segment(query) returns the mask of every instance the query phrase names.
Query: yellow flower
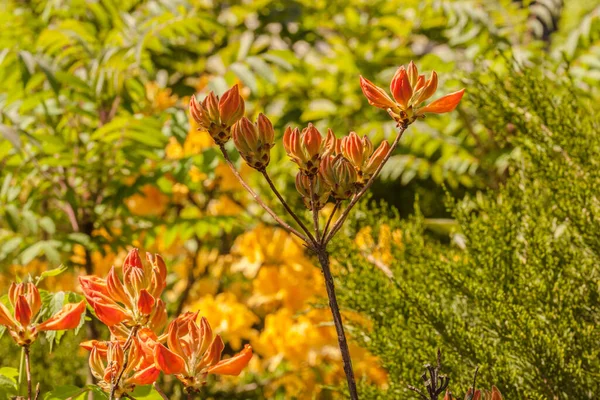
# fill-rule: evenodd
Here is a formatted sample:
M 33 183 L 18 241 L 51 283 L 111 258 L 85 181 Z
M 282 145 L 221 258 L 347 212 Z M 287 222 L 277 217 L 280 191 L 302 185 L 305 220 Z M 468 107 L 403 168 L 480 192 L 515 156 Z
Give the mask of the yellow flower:
M 140 216 L 157 216 L 163 214 L 166 210 L 169 198 L 153 185 L 147 184 L 142 187 L 141 192 L 143 193 L 137 193 L 125 199 L 125 202 L 132 214 Z
M 216 296 L 210 295 L 206 295 L 190 306 L 190 311 L 199 311 L 201 315 L 207 318 L 214 332 L 221 335 L 224 341 L 230 344 L 234 350 L 241 348 L 242 340 L 248 340 L 254 338 L 258 332 L 251 327 L 259 321 L 258 317 L 245 305 L 239 302 L 237 298 L 233 293 L 221 293 Z
M 157 111 L 163 111 L 175 105 L 177 102 L 178 97 L 171 94 L 171 88 L 162 88 L 155 82 L 147 82 L 145 86 L 146 90 L 146 95 L 148 99 L 151 103 L 152 110 Z
M 376 244 L 373 235 L 372 227 L 366 227 L 360 230 L 356 236 L 355 240 L 358 246 L 363 252 L 372 256 L 377 260 L 388 265 L 393 261 L 392 250 L 392 246 L 402 246 L 402 232 L 399 230 L 392 231 L 389 225 L 384 224 L 379 227 L 378 241 Z
M 304 252 L 300 243 L 292 236 L 283 230 L 278 228 L 272 228 L 262 225 L 260 225 L 252 230 L 238 237 L 235 242 L 232 253 L 241 257 L 232 267 L 232 271 L 238 271 L 243 273 L 248 278 L 254 278 L 261 266 L 278 266 L 285 264 L 298 268 L 312 265 L 308 259 L 304 256 Z
M 241 214 L 244 210 L 239 204 L 235 202 L 228 196 L 223 195 L 216 199 L 210 200 L 207 211 L 209 215 L 224 216 L 233 216 Z

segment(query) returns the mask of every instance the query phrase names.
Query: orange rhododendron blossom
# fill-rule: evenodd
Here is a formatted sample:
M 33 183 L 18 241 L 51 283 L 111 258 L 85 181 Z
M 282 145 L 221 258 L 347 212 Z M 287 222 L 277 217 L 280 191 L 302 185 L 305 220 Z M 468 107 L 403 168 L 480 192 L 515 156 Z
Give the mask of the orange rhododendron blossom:
M 323 139 L 320 132 L 310 122 L 308 126 L 301 131 L 297 128 L 291 129 L 289 126 L 284 133 L 283 142 L 286 152 L 291 159 L 298 165 L 300 169 L 305 175 L 312 176 L 316 175 L 318 172 L 321 158 L 331 153 L 335 150 L 336 138 L 331 130 L 328 131 L 327 137 Z
M 123 394 L 132 392 L 137 385 L 148 385 L 154 383 L 161 372 L 155 367 L 153 354 L 140 342 L 140 339 L 133 337 L 131 343 L 131 347 L 127 350 L 121 341 L 100 342 L 98 341 L 88 342 L 84 348 L 90 348 L 89 366 L 94 377 L 98 380 L 97 384 L 106 392 L 110 392 L 116 383 L 115 394 L 116 398 L 121 398 Z M 125 352 L 128 352 L 127 361 L 125 363 Z M 117 378 L 121 375 L 121 379 Z
M 245 107 L 245 103 L 239 92 L 238 86 L 236 85 L 224 93 L 220 99 L 211 91 L 202 102 L 198 102 L 195 96 L 191 96 L 189 106 L 191 115 L 200 127 L 197 129 L 209 132 L 216 144 L 221 145 L 227 142 L 231 137 L 231 127 L 244 115 Z
M 188 312 L 180 316 L 169 324 L 167 336 L 167 346 L 157 343 L 154 348 L 155 363 L 162 371 L 168 374 L 174 374 L 189 390 L 196 390 L 205 384 L 207 374 L 238 375 L 248 363 L 252 357 L 252 349 L 250 345 L 246 345 L 242 351 L 229 359 L 221 360 L 221 354 L 224 348 L 224 343 L 219 335 L 214 335 L 208 322 L 205 318 L 201 318 L 200 323 L 196 324 L 197 313 Z
M 157 331 L 163 328 L 166 323 L 166 308 L 164 303 L 159 297 L 165 288 L 167 271 L 166 266 L 161 256 L 147 253 L 147 264 L 142 263 L 138 250 L 133 248 L 124 260 L 121 280 L 113 266 L 105 280 L 95 276 L 80 276 L 80 281 L 85 297 L 94 310 L 98 319 L 111 328 L 111 332 L 117 336 L 127 336 L 127 327 L 147 327 Z
M 81 316 L 85 310 L 85 302 L 67 304 L 57 313 L 42 323 L 37 324 L 35 322 L 42 306 L 40 294 L 36 286 L 32 283 L 12 283 L 9 289 L 8 298 L 14 310 L 13 314 L 4 304 L 0 303 L 0 325 L 5 326 L 16 343 L 21 346 L 27 346 L 36 341 L 39 331 L 53 331 L 75 329 L 79 324 L 81 320 Z
M 361 76 L 360 81 L 361 87 L 370 104 L 376 107 L 388 110 L 393 117 L 399 122 L 410 123 L 427 113 L 443 113 L 453 111 L 460 101 L 464 93 L 464 88 L 434 101 L 426 106 L 420 107 L 422 103 L 429 99 L 437 91 L 438 80 L 436 72 L 432 71 L 430 78 L 426 80 L 425 75 L 419 75 L 416 65 L 411 61 L 407 67 L 401 66 L 397 71 L 391 81 L 390 89 L 393 99 L 381 88 Z
M 260 170 L 264 170 L 269 163 L 270 159 L 270 150 L 274 145 L 274 130 L 271 122 L 262 112 L 258 117 L 256 124 L 254 124 L 244 116 L 237 122 L 236 122 L 232 129 L 233 142 L 238 151 L 250 167 Z

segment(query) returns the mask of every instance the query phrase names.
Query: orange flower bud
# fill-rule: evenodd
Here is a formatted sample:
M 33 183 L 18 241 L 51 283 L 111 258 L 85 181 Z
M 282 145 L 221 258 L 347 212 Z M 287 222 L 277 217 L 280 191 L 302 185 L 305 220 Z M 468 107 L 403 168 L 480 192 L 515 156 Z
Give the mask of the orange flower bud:
M 195 95 L 192 95 L 190 99 L 189 109 L 192 117 L 201 128 L 210 127 L 211 119 L 208 112 L 204 106 L 200 103 L 196 99 Z
M 19 295 L 16 302 L 15 307 L 15 319 L 23 326 L 28 326 L 32 319 L 32 311 L 26 298 L 25 295 Z
M 68 304 L 64 305 L 60 311 L 44 322 L 36 326 L 37 331 L 52 331 L 74 329 L 78 326 L 81 320 L 81 316 L 85 311 L 86 306 L 84 301 Z
M 315 208 L 318 210 L 322 209 L 326 204 L 331 194 L 331 190 L 324 182 L 321 173 L 312 178 L 303 174 L 301 171 L 296 176 L 296 188 L 302 197 L 305 205 L 309 210 Z M 311 202 L 311 190 L 313 194 L 313 199 Z M 311 183 L 313 185 L 311 189 Z
M 409 80 L 408 75 L 404 67 L 402 65 L 397 71 L 392 79 L 390 86 L 390 89 L 395 100 L 400 105 L 402 109 L 408 108 L 408 105 L 413 93 L 413 90 Z
M 10 284 L 8 296 L 14 308 L 16 306 L 19 296 L 25 296 L 27 304 L 28 304 L 31 310 L 32 315 L 36 316 L 41 308 L 41 298 L 37 287 L 31 282 L 15 284 L 14 282 Z
M 271 123 L 265 115 L 259 114 L 256 125 L 243 116 L 232 128 L 232 135 L 234 144 L 241 155 L 250 167 L 254 168 L 260 171 L 264 170 L 270 162 L 270 150 L 274 145 L 274 131 Z
M 303 129 L 301 133 L 296 127 L 293 131 L 289 127 L 285 130 L 283 141 L 286 152 L 293 161 L 298 164 L 299 168 L 305 175 L 312 176 L 317 174 L 321 158 L 331 152 L 335 146 L 335 136 L 333 136 L 333 132 L 329 133 L 326 140 L 323 139 L 320 133 L 312 123 L 309 123 L 308 127 Z
M 442 113 L 454 110 L 464 94 L 464 89 L 441 98 L 424 107 L 419 107 L 422 103 L 431 97 L 437 89 L 438 83 L 437 73 L 433 71 L 429 80 L 425 81 L 424 75 L 419 75 L 416 65 L 411 61 L 406 69 L 402 65 L 394 75 L 390 85 L 390 89 L 395 102 L 388 97 L 384 90 L 376 86 L 361 76 L 360 80 L 363 92 L 371 105 L 388 110 L 393 117 L 398 123 L 407 124 L 412 123 L 415 119 L 424 117 L 425 113 Z
M 0 325 L 6 326 L 10 329 L 14 329 L 16 326 L 15 322 L 12 317 L 10 311 L 3 305 L 5 304 L 0 303 Z
M 320 172 L 325 182 L 331 189 L 333 197 L 337 200 L 343 200 L 347 199 L 354 194 L 356 190 L 357 176 L 356 170 L 350 162 L 342 156 L 339 155 L 335 157 L 328 156 L 324 158 L 321 163 Z
M 363 182 L 369 180 L 374 173 L 381 164 L 389 152 L 391 148 L 388 142 L 384 140 L 371 156 L 363 167 L 361 171 L 361 178 Z
M 238 86 L 234 85 L 232 88 L 225 92 L 219 102 L 219 112 L 222 124 L 226 126 L 230 127 L 244 115 L 245 109 L 245 103 L 239 92 Z

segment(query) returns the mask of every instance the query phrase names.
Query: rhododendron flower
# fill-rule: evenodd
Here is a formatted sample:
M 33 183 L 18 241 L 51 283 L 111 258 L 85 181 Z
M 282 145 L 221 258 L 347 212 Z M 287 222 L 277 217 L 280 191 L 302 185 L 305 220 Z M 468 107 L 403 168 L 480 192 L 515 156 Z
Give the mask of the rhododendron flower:
M 380 165 L 390 149 L 390 145 L 387 141 L 383 141 L 378 148 L 374 151 L 374 147 L 369 138 L 365 135 L 362 139 L 353 131 L 349 135 L 341 139 L 341 151 L 345 158 L 351 162 L 358 174 L 358 181 L 362 183 L 368 180 L 375 172 Z
M 8 298 L 15 313 L 11 313 L 5 305 L 0 302 L 0 325 L 6 326 L 11 336 L 19 346 L 28 346 L 36 340 L 40 331 L 53 331 L 74 329 L 79 325 L 82 313 L 85 311 L 85 302 L 73 303 L 64 305 L 60 311 L 42 323 L 36 323 L 42 305 L 40 295 L 36 286 L 32 283 L 12 283 L 9 289 Z
M 127 336 L 127 331 L 126 327 L 148 327 L 157 331 L 163 328 L 166 323 L 166 308 L 164 303 L 159 297 L 166 286 L 166 266 L 162 258 L 158 255 L 153 256 L 147 252 L 147 263 L 143 265 L 137 249 L 132 249 L 124 260 L 122 271 L 122 282 L 113 266 L 105 280 L 94 276 L 81 276 L 80 281 L 84 294 L 88 302 L 93 308 L 97 316 L 103 323 L 112 328 L 111 331 L 118 336 Z
M 289 126 L 284 133 L 283 142 L 285 150 L 288 155 L 299 167 L 302 173 L 309 176 L 313 176 L 317 174 L 319 169 L 320 160 L 335 150 L 336 138 L 331 130 L 328 131 L 327 137 L 323 139 L 320 133 L 315 126 L 309 123 L 308 127 L 303 129 L 301 133 L 297 127 L 292 130 Z
M 168 348 L 160 343 L 156 344 L 154 352 L 156 366 L 167 374 L 174 374 L 184 385 L 189 390 L 197 390 L 204 385 L 208 374 L 238 375 L 248 363 L 252 357 L 252 349 L 250 345 L 246 345 L 242 351 L 229 359 L 221 360 L 221 354 L 224 347 L 224 343 L 219 335 L 214 335 L 206 318 L 201 318 L 199 325 L 195 322 L 198 314 L 189 312 L 180 316 L 169 325 L 167 337 Z
M 211 91 L 205 99 L 200 103 L 193 94 L 190 100 L 190 113 L 199 126 L 198 129 L 209 132 L 216 144 L 221 145 L 227 142 L 231 137 L 231 127 L 244 115 L 245 109 L 245 103 L 239 92 L 238 86 L 236 85 L 224 93 L 220 99 Z
M 239 153 L 250 166 L 258 170 L 264 170 L 269 163 L 270 159 L 270 150 L 274 145 L 274 130 L 271 122 L 262 112 L 258 117 L 256 125 L 245 117 L 236 122 L 232 129 L 233 142 Z
M 437 89 L 438 80 L 436 71 L 432 71 L 430 78 L 426 80 L 425 75 L 419 75 L 416 65 L 411 61 L 407 67 L 401 66 L 395 74 L 391 82 L 390 89 L 393 99 L 381 88 L 375 85 L 367 79 L 361 76 L 360 81 L 361 87 L 370 104 L 376 107 L 388 110 L 398 122 L 411 123 L 417 118 L 422 117 L 427 113 L 443 113 L 453 111 L 460 101 L 464 93 L 463 89 L 440 98 L 423 107 L 419 106 L 431 97 Z
M 155 367 L 153 355 L 144 349 L 138 338 L 133 337 L 131 341 L 131 348 L 125 349 L 125 344 L 119 341 L 102 342 L 96 341 L 87 343 L 91 348 L 89 360 L 89 365 L 93 376 L 98 380 L 97 384 L 106 392 L 110 392 L 115 384 L 116 386 L 114 393 L 117 398 L 121 398 L 123 394 L 131 392 L 138 385 L 148 385 L 154 383 L 161 372 Z M 127 359 L 124 357 L 127 351 Z

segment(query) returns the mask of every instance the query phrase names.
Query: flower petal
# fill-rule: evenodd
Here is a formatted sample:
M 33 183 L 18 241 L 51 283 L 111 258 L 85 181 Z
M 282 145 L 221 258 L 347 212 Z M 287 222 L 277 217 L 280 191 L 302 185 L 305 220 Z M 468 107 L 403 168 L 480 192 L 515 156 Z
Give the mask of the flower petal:
M 173 352 L 163 345 L 158 342 L 154 350 L 154 358 L 156 366 L 166 374 L 180 374 L 185 372 L 185 360 L 181 357 Z
M 234 356 L 226 360 L 222 360 L 218 363 L 208 369 L 208 372 L 213 374 L 228 375 L 239 375 L 249 362 L 253 355 L 251 346 L 247 344 L 241 352 Z
M 37 325 L 36 329 L 39 331 L 56 330 L 62 330 L 75 329 L 79 324 L 81 320 L 81 316 L 85 311 L 86 306 L 84 301 L 77 303 L 66 304 L 60 311 L 41 324 Z
M 411 98 L 413 93 L 413 90 L 409 80 L 408 74 L 404 67 L 400 67 L 397 71 L 392 79 L 390 86 L 390 89 L 395 100 L 401 105 L 403 109 L 406 109 Z
M 28 326 L 31 321 L 32 315 L 32 311 L 26 298 L 25 295 L 19 295 L 16 300 L 15 311 L 15 319 L 24 327 Z
M 6 326 L 10 329 L 15 327 L 15 323 L 13 319 L 9 310 L 3 305 L 5 304 L 0 303 L 0 325 L 2 325 Z
M 394 102 L 387 94 L 383 89 L 375 85 L 367 79 L 360 76 L 360 83 L 363 93 L 368 100 L 369 104 L 379 108 L 385 109 L 398 107 Z
M 462 98 L 464 93 L 465 89 L 462 89 L 458 91 L 447 95 L 441 98 L 434 101 L 425 107 L 418 110 L 418 116 L 426 113 L 443 113 L 453 111 L 456 107 Z

